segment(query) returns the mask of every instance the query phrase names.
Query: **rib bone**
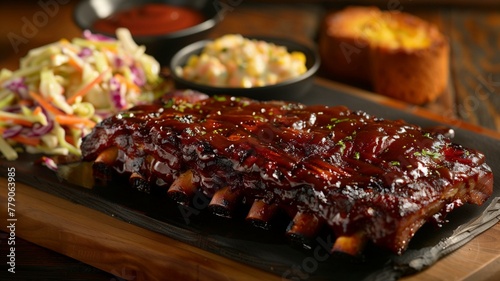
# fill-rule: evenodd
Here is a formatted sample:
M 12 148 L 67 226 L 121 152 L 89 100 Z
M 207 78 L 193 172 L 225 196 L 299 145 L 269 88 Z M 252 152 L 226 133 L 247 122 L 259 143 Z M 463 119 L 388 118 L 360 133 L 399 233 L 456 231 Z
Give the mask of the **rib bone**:
M 360 254 L 365 246 L 367 240 L 366 235 L 362 232 L 358 232 L 350 236 L 342 236 L 337 238 L 332 248 L 332 252 L 339 252 L 347 254 L 352 256 L 356 256 Z
M 275 215 L 278 209 L 277 204 L 268 204 L 264 202 L 264 201 L 260 199 L 255 199 L 247 215 L 246 220 L 250 222 L 257 227 L 265 229 L 269 229 L 269 224 L 271 220 Z
M 286 233 L 290 240 L 294 242 L 297 242 L 303 246 L 307 247 L 309 240 L 315 237 L 318 233 L 323 225 L 324 221 L 312 213 L 302 212 L 298 211 L 295 215 L 288 228 Z
M 129 176 L 129 181 L 131 185 L 131 186 L 140 191 L 148 193 L 150 192 L 150 186 L 148 181 L 141 175 L 135 172 L 131 174 L 130 178 Z
M 241 194 L 237 189 L 235 190 L 228 186 L 226 186 L 215 193 L 211 200 L 209 204 L 209 208 L 213 211 L 213 213 L 219 216 L 230 218 L 234 209 L 239 202 L 240 194 Z
M 100 163 L 108 165 L 112 165 L 116 161 L 118 154 L 118 150 L 119 150 L 117 146 L 112 146 L 106 149 L 98 155 L 94 162 L 96 163 Z
M 187 205 L 193 197 L 197 189 L 197 185 L 193 181 L 193 174 L 191 170 L 189 170 L 181 174 L 176 178 L 168 190 L 167 194 L 178 203 L 185 204 Z

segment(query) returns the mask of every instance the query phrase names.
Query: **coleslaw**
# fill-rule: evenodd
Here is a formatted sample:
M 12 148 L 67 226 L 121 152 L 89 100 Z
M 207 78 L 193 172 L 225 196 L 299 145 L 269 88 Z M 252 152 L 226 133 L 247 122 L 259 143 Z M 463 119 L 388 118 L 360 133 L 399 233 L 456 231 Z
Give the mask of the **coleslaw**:
M 116 31 L 116 39 L 84 31 L 82 38 L 75 38 L 70 41 L 63 39 L 53 43 L 30 50 L 26 56 L 21 59 L 19 69 L 14 71 L 3 68 L 0 72 L 0 152 L 8 160 L 18 159 L 18 152 L 39 153 L 50 155 L 81 155 L 80 146 L 83 137 L 102 119 L 137 104 L 149 103 L 164 94 L 167 90 L 168 86 L 160 75 L 160 65 L 154 58 L 146 54 L 144 46 L 138 46 L 127 29 L 121 28 Z

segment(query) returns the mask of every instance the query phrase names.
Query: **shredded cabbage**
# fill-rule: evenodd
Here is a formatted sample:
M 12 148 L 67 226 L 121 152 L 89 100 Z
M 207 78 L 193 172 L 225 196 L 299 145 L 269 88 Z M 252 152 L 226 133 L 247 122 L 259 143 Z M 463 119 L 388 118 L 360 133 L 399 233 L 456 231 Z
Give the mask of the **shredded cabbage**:
M 16 160 L 18 150 L 33 153 L 64 155 L 68 154 L 81 155 L 80 146 L 83 136 L 89 133 L 94 126 L 104 118 L 135 105 L 149 103 L 158 98 L 169 90 L 169 84 L 164 81 L 160 75 L 160 65 L 154 58 L 146 54 L 144 46 L 138 46 L 133 40 L 129 30 L 121 28 L 117 30 L 117 39 L 91 33 L 86 30 L 81 38 L 75 38 L 70 41 L 64 39 L 33 49 L 20 60 L 20 69 L 13 71 L 4 68 L 0 72 L 0 154 L 8 160 Z

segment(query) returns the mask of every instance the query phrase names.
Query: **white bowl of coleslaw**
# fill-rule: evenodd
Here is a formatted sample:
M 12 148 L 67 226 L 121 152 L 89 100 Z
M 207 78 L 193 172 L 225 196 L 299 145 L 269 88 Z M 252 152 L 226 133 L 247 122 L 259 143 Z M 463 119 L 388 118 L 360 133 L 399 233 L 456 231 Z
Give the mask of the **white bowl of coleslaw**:
M 193 89 L 211 95 L 222 95 L 243 96 L 261 100 L 281 99 L 286 100 L 296 100 L 304 96 L 312 85 L 313 79 L 320 65 L 320 60 L 315 48 L 307 46 L 286 38 L 276 38 L 257 36 L 244 36 L 237 34 L 230 34 L 211 40 L 203 40 L 188 45 L 175 54 L 170 63 L 171 74 L 177 88 L 184 89 Z

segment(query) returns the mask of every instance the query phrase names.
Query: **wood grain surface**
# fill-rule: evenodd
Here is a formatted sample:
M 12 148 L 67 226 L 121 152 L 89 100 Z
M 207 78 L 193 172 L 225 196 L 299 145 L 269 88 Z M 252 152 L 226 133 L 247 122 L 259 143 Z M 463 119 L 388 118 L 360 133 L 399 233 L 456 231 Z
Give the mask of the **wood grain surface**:
M 429 11 L 428 9 L 416 9 L 411 12 L 434 23 L 435 23 L 449 39 L 451 45 L 450 74 L 451 79 L 447 92 L 438 103 L 425 106 L 445 116 L 454 116 L 467 122 L 477 124 L 500 132 L 500 117 L 498 113 L 500 106 L 500 56 L 498 50 L 500 46 L 500 23 L 499 14 L 496 10 L 474 9 L 460 9 L 448 7 Z

